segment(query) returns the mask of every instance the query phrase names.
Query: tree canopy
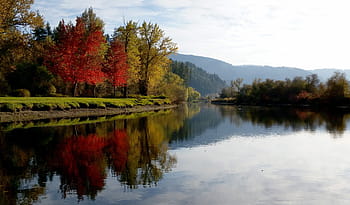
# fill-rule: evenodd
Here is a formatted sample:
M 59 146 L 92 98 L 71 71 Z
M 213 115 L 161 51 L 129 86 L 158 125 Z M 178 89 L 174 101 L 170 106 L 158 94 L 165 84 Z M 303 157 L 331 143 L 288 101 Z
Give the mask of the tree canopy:
M 4 94 L 9 91 L 8 84 L 5 79 L 8 74 L 15 69 L 17 64 L 22 63 L 25 61 L 32 61 L 31 57 L 32 55 L 31 50 L 29 45 L 32 44 L 31 31 L 37 27 L 43 26 L 43 18 L 36 12 L 31 10 L 31 5 L 33 4 L 33 0 L 0 0 L 0 70 L 0 94 Z

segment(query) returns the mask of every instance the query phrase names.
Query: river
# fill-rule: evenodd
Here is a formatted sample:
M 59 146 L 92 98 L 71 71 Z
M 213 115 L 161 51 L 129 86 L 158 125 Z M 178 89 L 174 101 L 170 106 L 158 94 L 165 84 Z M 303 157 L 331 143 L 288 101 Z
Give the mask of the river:
M 209 204 L 318 204 L 350 204 L 350 111 L 338 109 L 322 110 L 283 108 L 220 106 L 194 104 L 183 106 L 177 109 L 121 116 L 81 118 L 9 123 L 0 124 L 0 205 L 31 204 L 59 205 L 64 204 L 94 204 L 98 205 L 121 204 Z

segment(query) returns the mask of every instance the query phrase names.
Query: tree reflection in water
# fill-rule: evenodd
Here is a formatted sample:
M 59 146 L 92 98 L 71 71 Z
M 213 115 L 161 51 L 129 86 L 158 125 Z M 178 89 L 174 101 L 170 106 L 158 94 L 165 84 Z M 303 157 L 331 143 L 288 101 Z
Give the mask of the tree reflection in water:
M 324 110 L 317 110 L 304 108 L 302 109 L 298 108 L 278 107 L 242 107 L 224 106 L 220 106 L 220 110 L 222 117 L 230 118 L 231 122 L 237 125 L 248 122 L 258 125 L 263 125 L 267 128 L 274 126 L 283 126 L 287 129 L 290 128 L 294 131 L 306 130 L 307 131 L 315 131 L 316 129 L 324 126 L 328 132 L 332 133 L 335 136 L 341 136 L 347 128 L 346 124 L 350 117 L 350 112 L 347 110 L 338 109 Z
M 200 112 L 200 106 L 184 107 L 178 110 L 164 113 L 156 113 L 146 117 L 94 123 L 70 126 L 41 127 L 26 129 L 17 129 L 7 132 L 0 132 L 0 204 L 4 205 L 25 204 L 32 204 L 46 194 L 48 183 L 53 180 L 55 176 L 59 176 L 60 182 L 59 189 L 63 198 L 68 197 L 76 197 L 81 201 L 85 197 L 94 200 L 105 187 L 106 179 L 109 173 L 127 189 L 133 189 L 142 186 L 148 187 L 157 185 L 165 173 L 171 170 L 177 162 L 175 157 L 168 153 L 168 142 L 187 141 L 205 133 L 207 129 L 218 127 L 222 123 L 237 127 L 247 123 L 251 129 L 256 125 L 262 125 L 267 128 L 275 126 L 297 131 L 302 130 L 314 131 L 322 127 L 337 136 L 343 134 L 350 117 L 349 112 L 329 111 L 320 112 L 306 109 L 246 107 L 220 106 L 205 105 Z M 74 119 L 74 123 L 78 123 L 80 119 Z
M 106 176 L 105 170 L 106 162 L 104 155 L 103 150 L 107 143 L 104 139 L 93 134 L 86 136 L 74 136 L 65 139 L 60 143 L 57 146 L 53 153 L 52 158 L 48 160 L 51 169 L 61 176 L 61 183 L 60 188 L 63 198 L 66 198 L 67 194 L 76 192 L 79 199 L 83 199 L 83 195 L 86 195 L 94 199 L 98 191 L 103 189 Z
M 31 204 L 38 200 L 40 196 L 45 194 L 47 182 L 53 180 L 54 176 L 60 176 L 60 184 L 59 189 L 64 199 L 70 195 L 76 195 L 79 201 L 87 197 L 92 200 L 96 199 L 97 194 L 104 189 L 106 177 L 110 173 L 127 188 L 133 189 L 139 186 L 154 186 L 161 179 L 164 173 L 169 171 L 176 163 L 176 158 L 168 153 L 169 135 L 177 129 L 182 126 L 182 118 L 177 118 L 175 113 L 158 114 L 142 118 L 64 127 L 35 128 L 27 129 L 17 129 L 10 132 L 0 132 L 0 204 L 4 205 L 21 204 Z M 170 121 L 173 125 L 167 126 Z

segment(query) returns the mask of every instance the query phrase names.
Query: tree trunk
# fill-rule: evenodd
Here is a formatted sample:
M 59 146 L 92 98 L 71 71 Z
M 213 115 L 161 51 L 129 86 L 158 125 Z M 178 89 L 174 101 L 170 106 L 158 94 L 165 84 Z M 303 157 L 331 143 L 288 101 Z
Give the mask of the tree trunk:
M 123 97 L 126 98 L 127 96 L 127 86 L 123 87 Z
M 72 92 L 72 96 L 75 97 L 76 96 L 76 92 L 78 85 L 77 81 L 76 83 L 73 84 Z
M 116 86 L 113 86 L 113 95 L 115 99 L 116 97 Z
M 142 80 L 141 82 L 140 80 L 139 90 L 140 94 L 144 96 L 147 96 L 148 92 L 147 80 L 146 82 L 146 80 Z
M 97 88 L 97 85 L 94 85 L 93 92 L 93 96 L 96 97 L 96 96 L 97 90 L 96 92 Z

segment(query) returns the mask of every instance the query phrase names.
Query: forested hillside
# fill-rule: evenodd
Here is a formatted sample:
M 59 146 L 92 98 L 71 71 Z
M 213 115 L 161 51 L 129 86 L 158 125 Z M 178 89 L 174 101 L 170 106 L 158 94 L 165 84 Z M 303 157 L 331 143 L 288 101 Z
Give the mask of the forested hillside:
M 170 55 L 170 59 L 182 62 L 189 62 L 194 64 L 197 66 L 202 68 L 209 73 L 216 74 L 222 79 L 228 82 L 235 79 L 239 78 L 243 78 L 243 84 L 249 84 L 253 83 L 255 79 L 259 79 L 263 80 L 267 79 L 274 80 L 284 80 L 287 78 L 292 79 L 296 77 L 306 77 L 313 74 L 317 74 L 321 82 L 325 82 L 336 72 L 345 73 L 348 80 L 350 76 L 350 71 L 346 69 L 322 69 L 306 70 L 298 68 L 286 67 L 274 67 L 270 66 L 250 65 L 232 65 L 223 61 L 211 58 L 199 56 L 179 54 L 178 53 Z
M 227 82 L 239 78 L 243 78 L 243 84 L 251 84 L 255 79 L 259 79 L 263 80 L 267 79 L 278 80 L 283 80 L 287 78 L 292 79 L 299 76 L 304 77 L 312 74 L 312 72 L 298 68 L 284 67 L 261 66 L 257 65 L 232 65 L 228 63 L 216 59 L 199 56 L 178 54 L 169 55 L 171 59 L 182 62 L 191 62 L 197 66 L 202 68 L 209 73 L 213 74 L 217 74 L 219 77 Z
M 178 75 L 185 80 L 185 83 L 189 86 L 194 88 L 204 96 L 210 94 L 214 94 L 219 92 L 220 90 L 226 86 L 226 84 L 218 75 L 214 74 L 210 74 L 204 70 L 189 62 L 183 62 L 173 61 L 171 65 L 172 72 Z

